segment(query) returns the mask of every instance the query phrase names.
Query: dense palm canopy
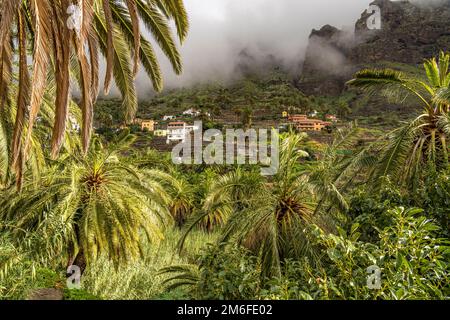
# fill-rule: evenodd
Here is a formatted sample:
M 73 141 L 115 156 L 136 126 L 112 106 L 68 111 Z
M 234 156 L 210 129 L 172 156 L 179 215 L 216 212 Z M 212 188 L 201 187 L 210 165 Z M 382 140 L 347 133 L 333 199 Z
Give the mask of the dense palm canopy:
M 336 179 L 329 177 L 330 182 L 320 178 L 327 174 L 324 170 L 330 170 L 325 162 L 322 167 L 310 172 L 301 167 L 301 159 L 309 155 L 301 149 L 305 135 L 290 134 L 283 138 L 280 151 L 280 165 L 278 173 L 272 179 L 266 180 L 257 173 L 249 172 L 239 169 L 223 176 L 218 179 L 208 188 L 208 192 L 205 196 L 201 212 L 192 218 L 186 226 L 186 232 L 180 243 L 181 248 L 190 231 L 197 225 L 204 223 L 205 219 L 222 221 L 225 223 L 218 243 L 232 243 L 245 246 L 261 259 L 263 267 L 263 276 L 280 275 L 281 266 L 285 259 L 297 258 L 305 255 L 315 259 L 315 253 L 304 233 L 306 225 L 317 223 L 324 228 L 329 227 L 325 218 L 318 209 L 318 203 L 325 203 L 338 208 L 347 208 L 345 200 L 334 183 Z
M 187 16 L 182 0 L 51 0 L 0 0 L 0 113 L 4 113 L 7 105 L 13 116 L 9 143 L 2 143 L 1 150 L 10 149 L 10 158 L 17 175 L 24 159 L 28 159 L 32 145 L 33 128 L 40 119 L 49 80 L 54 79 L 55 91 L 50 97 L 53 113 L 51 139 L 51 153 L 54 158 L 58 155 L 64 140 L 68 119 L 71 88 L 71 82 L 78 84 L 81 96 L 78 102 L 81 113 L 81 140 L 84 152 L 88 149 L 92 129 L 93 107 L 99 92 L 100 85 L 99 72 L 100 61 L 99 54 L 103 54 L 106 60 L 106 74 L 104 84 L 105 93 L 109 92 L 113 79 L 123 98 L 124 114 L 125 121 L 129 121 L 133 118 L 137 108 L 136 88 L 134 82 L 140 63 L 151 79 L 155 90 L 161 90 L 162 86 L 161 72 L 152 44 L 142 34 L 140 26 L 144 25 L 170 61 L 176 73 L 180 73 L 182 69 L 181 59 L 169 23 L 173 19 L 180 42 L 187 36 L 188 24 Z M 11 90 L 12 85 L 17 86 L 16 90 Z
M 392 289 L 404 283 L 407 292 L 414 278 L 437 284 L 432 295 L 441 296 L 441 283 L 448 284 L 448 253 L 447 242 L 437 240 L 440 230 L 428 222 L 436 216 L 448 230 L 448 144 L 450 136 L 450 55 L 442 53 L 438 60 L 426 60 L 424 80 L 393 70 L 363 70 L 348 84 L 372 93 L 381 91 L 392 97 L 410 94 L 423 105 L 420 116 L 367 147 L 360 146 L 360 129 L 354 125 L 336 128 L 334 143 L 312 147 L 307 134 L 290 132 L 279 136 L 281 143 L 278 172 L 274 176 L 262 177 L 258 166 L 174 166 L 169 155 L 150 150 L 143 152 L 127 129 L 114 131 L 114 136 L 91 135 L 94 104 L 100 90 L 100 54 L 104 54 L 106 74 L 103 86 L 106 94 L 114 81 L 122 95 L 125 122 L 131 120 L 136 112 L 137 100 L 134 81 L 141 65 L 151 80 L 156 91 L 162 89 L 162 77 L 152 45 L 141 33 L 144 25 L 170 61 L 176 73 L 181 72 L 181 60 L 168 23 L 173 20 L 180 42 L 186 37 L 188 26 L 183 0 L 0 0 L 0 291 L 22 278 L 22 271 L 40 265 L 59 270 L 62 264 L 78 266 L 99 278 L 99 263 L 116 267 L 116 278 L 134 269 L 128 280 L 111 280 L 111 286 L 139 280 L 138 272 L 156 269 L 157 263 L 172 264 L 181 230 L 184 226 L 178 246 L 184 265 L 162 269 L 176 276 L 164 282 L 178 281 L 174 286 L 204 284 L 221 287 L 218 294 L 213 291 L 211 297 L 225 298 L 221 291 L 247 292 L 251 298 L 270 297 L 266 295 L 255 295 L 246 287 L 289 291 L 288 297 L 302 289 L 301 297 L 330 296 L 360 298 L 359 294 L 342 294 L 338 284 L 352 292 L 358 289 L 353 278 L 362 279 L 363 293 L 366 289 L 366 266 L 379 263 L 391 278 Z M 425 185 L 425 196 L 415 199 L 417 192 L 393 187 L 393 197 L 364 189 L 360 199 L 358 186 L 366 184 L 368 175 L 382 181 L 390 174 L 402 184 L 416 180 Z M 390 209 L 403 203 L 403 192 L 409 203 L 429 210 L 428 217 L 414 218 L 420 210 Z M 249 108 L 235 113 L 244 116 L 244 128 L 251 124 L 251 112 Z M 71 99 L 72 83 L 78 84 L 80 99 Z M 14 279 L 5 286 L 6 272 L 17 268 Z M 141 288 L 159 280 L 147 273 Z M 227 104 L 226 91 L 222 91 L 216 103 Z M 128 268 L 124 264 L 137 257 L 145 258 Z M 373 241 L 373 229 L 377 230 L 381 240 Z M 152 245 L 165 236 L 167 241 L 159 246 Z M 249 103 L 254 106 L 253 95 L 245 94 Z M 359 230 L 371 243 L 361 242 Z M 402 287 L 393 296 L 402 298 Z M 104 272 L 109 281 L 113 274 Z M 375 221 L 369 228 L 365 221 Z M 80 17 L 73 14 L 81 8 Z M 203 258 L 197 255 L 205 248 Z M 438 179 L 432 174 L 441 171 Z M 148 254 L 155 250 L 155 259 Z M 163 254 L 171 256 L 164 262 Z
M 277 174 L 269 178 L 262 177 L 259 172 L 239 168 L 217 177 L 210 183 L 204 183 L 206 191 L 202 196 L 202 203 L 196 214 L 189 218 L 179 245 L 181 250 L 190 233 L 197 225 L 201 228 L 207 225 L 207 230 L 220 230 L 219 245 L 228 244 L 243 246 L 251 251 L 261 261 L 263 277 L 279 276 L 285 259 L 299 259 L 307 256 L 313 263 L 320 264 L 321 258 L 317 249 L 310 242 L 307 235 L 307 227 L 316 224 L 326 232 L 336 232 L 340 221 L 345 222 L 349 204 L 344 192 L 348 191 L 358 180 L 358 174 L 374 163 L 376 158 L 372 155 L 368 156 L 364 150 L 355 153 L 342 151 L 357 150 L 362 131 L 354 124 L 347 127 L 336 130 L 333 141 L 319 152 L 319 159 L 312 164 L 307 159 L 310 155 L 303 150 L 308 146 L 306 134 L 285 133 L 281 135 L 280 164 Z
M 23 242 L 35 243 L 34 248 L 48 255 L 68 255 L 69 265 L 74 263 L 80 267 L 104 253 L 115 263 L 125 262 L 139 255 L 142 251 L 143 237 L 154 240 L 162 237 L 161 228 L 171 219 L 167 208 L 172 201 L 163 186 L 153 177 L 158 175 L 158 171 L 137 170 L 133 164 L 120 159 L 120 152 L 128 148 L 134 139 L 124 133 L 111 146 L 105 147 L 96 139 L 92 141 L 92 145 L 86 157 L 74 155 L 64 155 L 49 167 L 39 180 L 30 179 L 25 181 L 22 192 L 18 193 L 12 188 L 4 192 L 0 201 L 3 209 L 0 215 L 4 231 L 12 232 L 18 241 Z
M 0 114 L 0 189 L 7 187 L 15 181 L 20 191 L 25 170 L 23 149 L 21 147 L 21 130 L 17 130 L 17 124 L 15 121 L 16 112 L 14 103 L 4 104 Z M 30 139 L 30 150 L 27 165 L 29 171 L 36 179 L 45 167 L 47 158 L 49 158 L 47 146 L 48 146 L 48 139 L 52 133 L 52 127 L 54 116 L 54 96 L 56 88 L 55 82 L 53 78 L 49 78 L 40 109 L 40 114 Z M 79 109 L 75 102 L 70 101 L 69 107 L 70 115 L 64 139 L 63 148 L 65 152 L 78 152 L 80 145 L 77 129 L 81 116 Z M 18 87 L 16 83 L 11 83 L 8 89 L 10 95 L 14 96 L 18 91 Z
M 450 121 L 449 116 L 450 54 L 441 52 L 438 62 L 435 58 L 424 61 L 425 78 L 411 76 L 399 71 L 388 69 L 365 70 L 358 72 L 353 80 L 349 81 L 348 85 L 358 88 L 370 93 L 381 92 L 390 97 L 402 97 L 404 102 L 405 94 L 415 97 L 422 107 L 422 112 L 417 118 L 392 132 L 387 137 L 387 142 L 381 150 L 377 150 L 380 154 L 379 160 L 375 166 L 373 172 L 375 177 L 390 175 L 395 176 L 399 182 L 415 186 L 418 176 L 423 173 L 426 167 L 436 171 L 447 167 L 449 160 Z
M 192 185 L 182 177 L 176 177 L 158 170 L 150 169 L 148 171 L 152 177 L 161 183 L 170 196 L 169 211 L 177 227 L 183 226 L 187 219 L 194 209 L 194 194 Z

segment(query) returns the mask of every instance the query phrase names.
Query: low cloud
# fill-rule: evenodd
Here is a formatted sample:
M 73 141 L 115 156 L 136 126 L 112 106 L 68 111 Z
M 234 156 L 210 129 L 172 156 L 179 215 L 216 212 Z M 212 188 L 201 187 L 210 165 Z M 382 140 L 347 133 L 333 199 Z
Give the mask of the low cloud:
M 250 56 L 251 60 L 265 62 L 268 56 L 272 56 L 285 67 L 296 72 L 304 57 L 311 29 L 319 29 L 324 25 L 329 24 L 341 28 L 352 30 L 356 21 L 373 0 L 259 0 L 184 0 L 190 18 L 191 28 L 187 39 L 180 49 L 183 58 L 184 70 L 183 74 L 178 76 L 174 74 L 169 62 L 155 45 L 161 65 L 166 89 L 189 86 L 210 81 L 226 81 L 238 77 L 237 67 Z M 150 81 L 142 71 L 137 80 L 138 91 L 141 98 L 154 94 Z M 449 0 L 414 0 L 415 4 L 428 5 L 437 5 Z M 332 60 L 338 62 L 343 59 L 339 58 Z
M 234 0 L 185 0 L 191 23 L 191 28 L 188 38 L 181 48 L 185 70 L 181 76 L 174 75 L 166 58 L 158 51 L 164 74 L 165 88 L 181 87 L 209 81 L 224 81 L 236 77 L 237 66 L 242 62 L 242 50 L 247 55 L 251 55 L 252 59 L 264 61 L 268 56 L 273 56 L 281 63 L 288 68 L 297 66 L 303 58 L 311 30 L 329 24 L 339 27 L 352 26 L 371 1 L 367 0 L 316 0 L 312 1 L 296 0 L 248 0 L 244 1 Z M 138 84 L 140 96 L 152 93 L 150 81 L 142 74 L 138 80 Z

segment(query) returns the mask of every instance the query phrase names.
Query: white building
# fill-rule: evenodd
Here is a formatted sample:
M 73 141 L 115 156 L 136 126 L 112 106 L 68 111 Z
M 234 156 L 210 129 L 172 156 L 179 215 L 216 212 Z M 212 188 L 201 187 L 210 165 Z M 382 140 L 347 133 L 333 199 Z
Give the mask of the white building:
M 195 131 L 200 130 L 200 127 L 197 125 L 188 125 L 184 122 L 172 122 L 168 124 L 167 131 L 167 144 L 171 143 L 172 142 L 180 141 L 184 142 L 187 136 L 191 134 L 191 133 Z
M 183 115 L 187 116 L 191 116 L 195 117 L 200 115 L 202 113 L 199 110 L 192 108 L 190 109 L 189 109 L 183 112 Z
M 312 118 L 314 118 L 318 116 L 319 115 L 318 111 L 314 110 L 314 111 L 309 113 L 308 116 Z
M 176 116 L 170 115 L 166 115 L 163 117 L 163 121 L 167 121 L 176 119 Z

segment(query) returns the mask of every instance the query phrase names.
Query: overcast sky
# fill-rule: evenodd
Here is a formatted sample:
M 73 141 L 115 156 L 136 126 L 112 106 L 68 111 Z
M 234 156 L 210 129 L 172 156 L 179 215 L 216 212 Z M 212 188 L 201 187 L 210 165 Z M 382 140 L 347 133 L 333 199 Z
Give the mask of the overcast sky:
M 181 47 L 184 66 L 183 75 L 179 76 L 174 75 L 166 58 L 159 53 L 166 87 L 179 87 L 205 81 L 227 79 L 232 75 L 236 64 L 239 51 L 245 48 L 250 49 L 253 54 L 261 55 L 274 54 L 288 63 L 297 62 L 303 56 L 308 37 L 313 28 L 319 28 L 327 23 L 338 27 L 347 26 L 352 26 L 372 0 L 184 0 L 189 15 L 191 27 L 188 38 Z M 142 74 L 138 81 L 140 95 L 151 91 L 151 87 L 147 79 Z
M 284 60 L 287 65 L 291 63 L 298 63 L 303 57 L 309 34 L 313 28 L 319 28 L 326 24 L 330 24 L 339 28 L 346 27 L 353 28 L 354 24 L 372 0 L 184 0 L 189 15 L 191 27 L 188 38 L 181 48 L 184 65 L 184 73 L 180 76 L 174 75 L 166 58 L 159 52 L 160 60 L 164 73 L 165 87 L 177 87 L 186 86 L 199 82 L 226 79 L 230 77 L 235 69 L 237 61 L 237 54 L 244 48 L 250 49 L 253 54 L 264 56 L 268 54 L 273 54 Z M 141 75 L 138 82 L 140 96 L 151 93 L 151 86 L 148 79 Z M 420 1 L 437 1 L 435 0 L 416 0 Z

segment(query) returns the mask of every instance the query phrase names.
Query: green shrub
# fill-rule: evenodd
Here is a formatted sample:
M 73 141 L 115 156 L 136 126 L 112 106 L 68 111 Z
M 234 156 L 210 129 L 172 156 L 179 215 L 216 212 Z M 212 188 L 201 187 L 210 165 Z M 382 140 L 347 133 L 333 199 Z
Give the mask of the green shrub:
M 250 256 L 244 249 L 232 248 L 214 247 L 210 246 L 201 259 L 200 266 L 200 272 L 198 288 L 199 294 L 201 299 L 238 300 L 254 299 L 260 288 L 259 267 L 256 258 Z
M 312 242 L 321 249 L 322 255 L 318 268 L 305 257 L 299 261 L 288 260 L 283 263 L 282 276 L 264 281 L 259 277 L 259 265 L 257 260 L 242 249 L 218 247 L 209 247 L 200 260 L 197 284 L 193 285 L 197 297 L 203 299 L 337 299 L 351 300 L 356 299 L 446 299 L 450 297 L 449 277 L 450 265 L 450 251 L 448 241 L 436 237 L 440 229 L 435 223 L 424 216 L 422 210 L 399 207 L 386 212 L 393 224 L 377 231 L 378 241 L 373 242 L 361 241 L 360 224 L 354 224 L 348 233 L 341 229 L 338 235 L 327 233 L 313 225 L 308 232 Z M 381 271 L 380 288 L 370 288 L 368 267 L 376 267 Z M 195 277 L 191 274 L 188 278 L 192 281 Z M 173 278 L 183 281 L 182 276 Z
M 389 178 L 384 178 L 383 185 L 380 191 L 376 193 L 372 193 L 364 189 L 359 189 L 353 192 L 353 194 L 350 200 L 349 210 L 347 213 L 349 220 L 346 226 L 347 232 L 350 232 L 352 225 L 356 223 L 359 225 L 359 231 L 361 234 L 360 240 L 372 242 L 378 240 L 378 230 L 383 229 L 393 223 L 392 216 L 388 214 L 388 211 L 402 205 L 406 205 L 404 198 L 398 189 L 391 183 Z
M 67 287 L 64 291 L 64 300 L 102 300 L 101 298 L 81 289 L 69 289 Z
M 40 268 L 36 270 L 36 274 L 33 280 L 33 286 L 36 288 L 52 288 L 61 285 L 63 280 L 62 279 L 61 275 L 54 271 L 46 268 Z
M 438 221 L 442 227 L 443 235 L 448 238 L 450 237 L 450 220 L 449 222 L 450 214 L 450 168 L 447 172 L 443 172 L 437 175 L 433 174 L 428 175 L 424 188 L 418 192 L 416 196 L 424 209 L 428 212 L 430 216 Z
M 436 238 L 439 227 L 433 222 L 422 215 L 422 210 L 416 209 L 407 210 L 402 207 L 388 211 L 394 223 L 378 233 L 380 240 L 377 244 L 360 241 L 359 225 L 354 225 L 351 231 L 347 236 L 342 230 L 340 235 L 325 234 L 316 227 L 313 232 L 318 244 L 323 246 L 326 251 L 323 269 L 318 272 L 313 272 L 309 279 L 303 280 L 311 286 L 305 291 L 315 293 L 313 298 L 324 299 L 442 299 L 450 297 L 449 276 L 450 266 L 449 262 L 450 252 L 448 240 Z M 380 290 L 370 289 L 367 285 L 367 268 L 372 266 L 379 266 L 382 276 Z

